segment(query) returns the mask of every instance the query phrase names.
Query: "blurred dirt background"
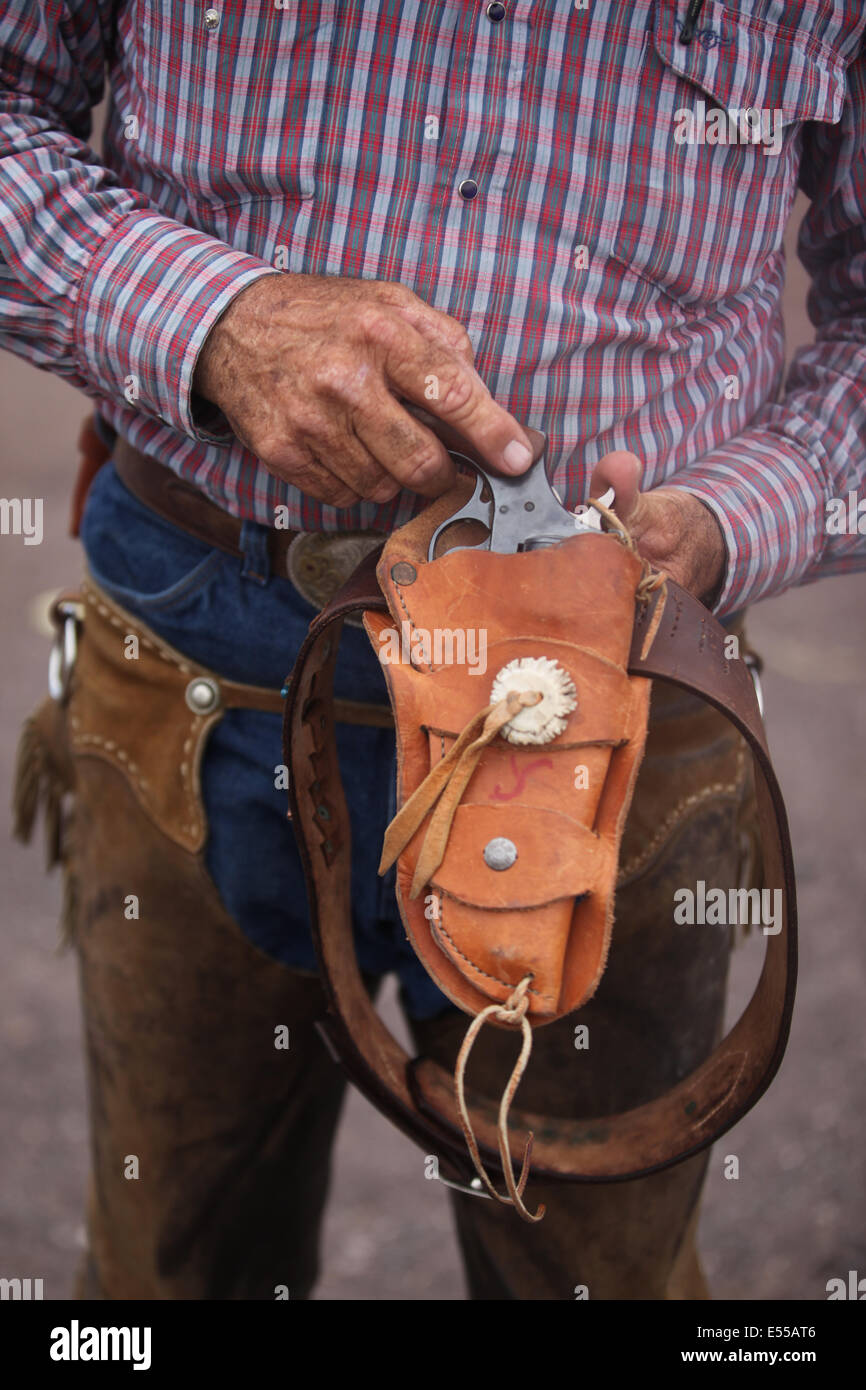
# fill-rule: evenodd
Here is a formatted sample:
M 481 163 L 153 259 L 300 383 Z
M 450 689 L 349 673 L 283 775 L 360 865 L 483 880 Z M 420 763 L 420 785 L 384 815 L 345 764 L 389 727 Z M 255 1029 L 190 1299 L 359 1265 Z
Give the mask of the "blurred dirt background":
M 864 863 L 866 708 L 866 575 L 806 586 L 753 609 L 749 637 L 765 657 L 769 737 L 789 809 L 798 869 L 802 945 L 800 986 L 791 1043 L 779 1077 L 763 1101 L 713 1153 L 699 1241 L 713 1292 L 720 1299 L 824 1299 L 827 1279 L 854 1269 L 866 1276 L 864 1046 Z M 2 495 L 45 498 L 44 544 L 28 547 L 14 535 L 0 538 L 0 885 L 0 1276 L 43 1278 L 46 1299 L 67 1298 L 83 1237 L 82 1214 L 87 1164 L 87 1134 L 74 959 L 56 952 L 59 881 L 43 874 L 41 843 L 25 851 L 10 839 L 8 794 L 19 725 L 44 694 L 48 644 L 38 622 L 47 594 L 77 582 L 80 548 L 65 535 L 78 423 L 88 406 L 83 398 L 60 381 L 2 353 L 0 363 Z M 351 1096 L 342 1126 L 325 1238 L 324 1271 L 317 1298 L 348 1300 L 455 1300 L 465 1296 L 444 1188 L 424 1179 L 422 1156 L 356 1094 Z M 804 308 L 805 278 L 792 251 L 801 202 L 789 228 L 788 352 L 812 336 Z M 741 1002 L 763 945 L 752 941 L 736 953 L 733 1001 Z M 724 1155 L 733 1151 L 740 1159 L 739 1181 L 724 1179 Z M 390 993 L 383 1006 L 391 1022 L 398 1016 Z

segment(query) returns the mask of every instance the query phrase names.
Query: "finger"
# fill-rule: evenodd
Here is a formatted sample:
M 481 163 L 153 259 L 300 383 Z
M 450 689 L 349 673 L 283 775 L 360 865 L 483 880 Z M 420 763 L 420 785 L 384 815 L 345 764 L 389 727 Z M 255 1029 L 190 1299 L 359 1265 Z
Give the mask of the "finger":
M 392 321 L 385 325 L 379 339 L 384 352 L 384 367 L 387 381 L 393 389 L 457 430 L 490 466 L 508 474 L 524 473 L 533 461 L 533 452 L 525 432 L 512 416 L 494 401 L 487 387 L 473 367 L 455 353 L 411 330 L 404 336 Z
M 590 479 L 590 497 L 599 498 L 612 487 L 615 494 L 614 510 L 623 522 L 633 521 L 638 505 L 643 468 L 641 461 L 632 453 L 625 451 L 614 451 L 604 455 L 595 466 Z
M 305 496 L 325 504 L 340 508 L 346 508 L 355 505 L 363 499 L 356 490 L 319 460 L 313 458 L 303 471 L 293 471 L 289 477 L 277 472 L 276 475 L 299 490 Z
M 348 410 L 330 411 L 308 442 L 311 453 L 327 468 L 365 500 L 381 503 L 391 500 L 400 489 L 400 483 L 394 480 L 377 456 L 375 448 L 371 448 L 357 430 L 358 411 L 364 408 L 360 394 Z
M 420 335 L 429 341 L 437 343 L 456 353 L 471 366 L 474 366 L 474 349 L 468 335 L 461 325 L 446 315 L 438 316 L 444 323 L 402 308 L 398 311 L 416 330 Z
M 362 500 L 361 496 L 335 474 L 322 464 L 312 463 L 303 473 L 286 476 L 271 468 L 272 472 L 283 481 L 296 488 L 305 496 L 321 503 L 339 508 L 346 508 L 355 505 Z
M 364 500 L 361 495 L 350 488 L 338 477 L 323 467 L 320 476 L 321 481 L 317 484 L 315 490 L 303 489 L 304 493 L 325 505 L 329 505 L 339 509 L 346 509 L 354 506 Z
M 320 502 L 342 508 L 353 506 L 362 499 L 358 492 L 307 448 L 286 446 L 258 451 L 247 442 L 242 440 L 270 472 L 281 481 L 298 489 L 302 494 Z
M 355 413 L 354 428 L 361 442 L 391 477 L 392 497 L 404 486 L 431 498 L 443 494 L 455 481 L 456 469 L 446 449 L 436 436 L 402 407 L 386 390 L 372 401 L 358 408 Z
M 257 452 L 265 465 L 288 481 L 293 482 L 321 500 L 326 500 L 315 489 L 325 487 L 332 493 L 337 483 L 342 496 L 353 499 L 333 504 L 344 506 L 363 499 L 379 502 L 390 499 L 394 494 L 392 480 L 354 432 L 352 417 L 358 404 L 369 391 L 368 385 L 358 389 L 356 382 L 347 398 L 338 395 L 324 403 L 308 400 L 303 411 L 295 409 L 294 416 L 284 432 L 268 429 L 266 449 Z
M 392 282 L 377 282 L 382 288 L 382 299 L 391 305 L 423 336 L 443 343 L 470 363 L 474 363 L 474 348 L 465 327 L 450 315 L 423 300 L 405 286 Z
M 458 431 L 441 419 L 433 415 L 427 410 L 403 398 L 399 403 L 410 415 L 416 418 L 442 442 L 447 450 L 472 457 L 476 452 L 464 437 Z M 523 431 L 528 439 L 535 459 L 539 459 L 547 447 L 547 435 L 528 426 L 523 426 Z M 486 465 L 483 459 L 479 458 L 475 461 Z

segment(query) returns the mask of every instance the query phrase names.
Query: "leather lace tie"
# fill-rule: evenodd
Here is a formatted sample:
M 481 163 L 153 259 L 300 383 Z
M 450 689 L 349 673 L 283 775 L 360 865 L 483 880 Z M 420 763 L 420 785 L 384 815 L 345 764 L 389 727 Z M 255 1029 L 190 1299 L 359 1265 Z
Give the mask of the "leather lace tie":
M 628 529 L 614 511 L 596 499 L 590 499 L 588 504 L 598 511 L 621 541 L 641 561 L 642 575 L 635 592 L 636 599 L 642 606 L 646 605 L 653 594 L 660 590 L 660 601 L 656 603 L 654 615 L 648 627 L 640 657 L 645 659 L 652 646 L 664 610 L 667 590 L 667 580 L 664 573 L 654 568 L 649 560 L 639 554 L 636 543 Z
M 523 1203 L 523 1195 L 528 1177 L 534 1136 L 531 1130 L 527 1135 L 519 1179 L 515 1180 L 508 1139 L 508 1112 L 531 1054 L 532 1030 L 526 1015 L 528 1004 L 527 993 L 532 977 L 529 973 L 516 987 L 504 1004 L 492 1004 L 484 1009 L 472 1020 L 458 1055 L 455 1072 L 455 1089 L 461 1124 L 468 1149 L 477 1173 L 490 1195 L 505 1205 L 512 1205 L 524 1220 L 531 1223 L 539 1222 L 546 1213 L 542 1203 L 533 1215 Z M 465 1097 L 465 1071 L 475 1039 L 488 1017 L 504 1024 L 519 1024 L 522 1032 L 521 1050 L 500 1101 L 498 1121 L 498 1143 L 502 1168 L 508 1195 L 500 1194 L 491 1182 L 481 1160 Z

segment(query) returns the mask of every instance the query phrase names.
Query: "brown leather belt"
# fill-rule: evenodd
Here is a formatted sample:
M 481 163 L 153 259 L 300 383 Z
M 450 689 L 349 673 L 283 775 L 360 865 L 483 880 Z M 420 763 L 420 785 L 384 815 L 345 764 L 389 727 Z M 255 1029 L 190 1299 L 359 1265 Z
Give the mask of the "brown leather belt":
M 180 477 L 169 468 L 135 448 L 124 437 L 118 437 L 112 453 L 112 460 L 117 473 L 123 483 L 136 498 L 164 519 L 205 543 L 240 558 L 243 554 L 241 543 L 242 521 L 213 503 L 197 488 Z M 283 575 L 287 573 L 288 550 L 299 531 L 272 529 L 268 535 L 268 550 L 272 572 Z
M 119 435 L 110 454 L 117 474 L 131 493 L 151 511 L 208 545 L 242 558 L 241 533 L 243 523 L 208 500 L 203 493 L 154 459 L 136 449 Z M 268 533 L 268 550 L 271 572 L 291 579 L 303 596 L 317 608 L 322 608 L 352 573 L 363 554 L 382 543 L 382 536 L 364 532 L 326 534 L 274 529 Z M 343 699 L 335 701 L 336 716 L 339 723 L 393 727 L 393 719 L 389 706 Z M 260 691 L 261 702 L 257 707 L 247 697 L 246 706 L 282 710 L 283 697 L 277 692 Z M 342 548 L 329 565 L 327 554 L 329 542 Z M 294 540 L 302 543 L 289 560 L 289 552 Z M 312 543 L 304 550 L 303 542 Z
M 243 522 L 208 499 L 200 490 L 154 459 L 135 448 L 122 437 L 118 437 L 112 453 L 115 470 L 127 489 L 144 505 L 163 519 L 204 543 L 239 558 L 243 557 L 242 534 Z M 348 578 L 365 555 L 382 544 L 382 533 L 369 531 L 323 532 L 280 529 L 275 526 L 267 531 L 267 549 L 271 574 L 290 580 L 306 600 L 316 609 L 324 607 Z

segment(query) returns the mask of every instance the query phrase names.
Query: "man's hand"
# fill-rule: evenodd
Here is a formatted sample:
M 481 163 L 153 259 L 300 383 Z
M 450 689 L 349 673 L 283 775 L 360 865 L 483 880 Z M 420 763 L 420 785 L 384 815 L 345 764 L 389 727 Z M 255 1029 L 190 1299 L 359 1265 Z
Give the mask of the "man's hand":
M 613 509 L 630 531 L 640 554 L 698 598 L 707 601 L 713 598 L 724 576 L 727 554 L 722 531 L 712 513 L 694 496 L 681 489 L 659 488 L 641 493 L 642 464 L 635 455 L 625 452 L 613 452 L 601 458 L 592 473 L 590 495 L 598 498 L 611 486 L 617 495 Z
M 388 502 L 403 488 L 434 498 L 452 486 L 456 471 L 443 444 L 401 405 L 399 397 L 419 405 L 456 428 L 497 471 L 522 474 L 533 460 L 526 435 L 511 415 L 495 403 L 474 367 L 471 342 L 460 324 L 397 283 L 312 275 L 283 274 L 264 277 L 238 295 L 208 335 L 196 365 L 194 391 L 221 409 L 236 436 L 273 474 L 322 502 L 344 508 L 362 499 Z

